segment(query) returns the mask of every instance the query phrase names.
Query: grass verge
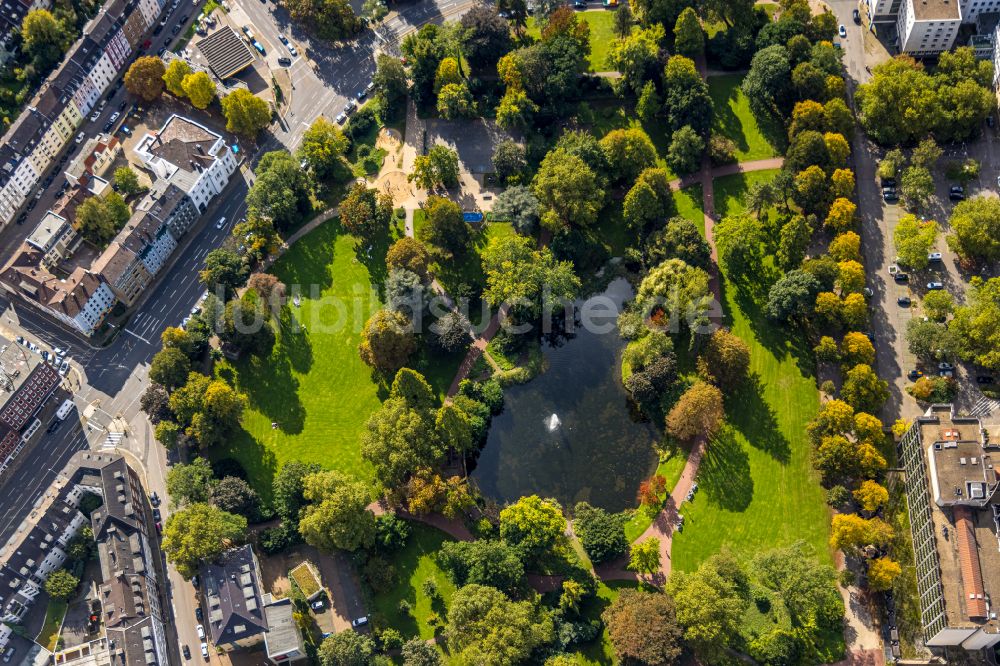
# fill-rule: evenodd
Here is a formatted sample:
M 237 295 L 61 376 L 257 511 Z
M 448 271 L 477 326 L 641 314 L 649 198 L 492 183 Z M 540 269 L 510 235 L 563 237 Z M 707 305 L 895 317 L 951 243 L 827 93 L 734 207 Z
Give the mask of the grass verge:
M 45 620 L 36 640 L 38 644 L 45 647 L 50 651 L 55 650 L 59 635 L 59 630 L 68 607 L 67 602 L 60 600 L 50 599 L 46 611 Z

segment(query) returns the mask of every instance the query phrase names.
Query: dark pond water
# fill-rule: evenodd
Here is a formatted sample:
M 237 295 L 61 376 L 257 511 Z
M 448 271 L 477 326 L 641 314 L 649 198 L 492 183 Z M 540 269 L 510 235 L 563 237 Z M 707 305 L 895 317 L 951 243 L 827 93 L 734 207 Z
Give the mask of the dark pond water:
M 591 318 L 611 330 L 598 334 L 577 326 L 572 337 L 555 346 L 542 342 L 548 370 L 527 384 L 510 387 L 505 391 L 505 410 L 493 420 L 487 443 L 480 456 L 473 475 L 484 494 L 500 501 L 514 501 L 524 495 L 535 494 L 555 498 L 568 508 L 580 500 L 614 511 L 635 507 L 638 484 L 652 474 L 658 460 L 654 448 L 658 433 L 650 423 L 636 422 L 627 405 L 627 394 L 620 381 L 620 355 L 624 346 L 611 317 Z M 632 296 L 630 285 L 623 279 L 616 279 L 602 296 L 605 303 L 614 303 L 617 312 L 622 302 Z M 553 430 L 549 426 L 553 413 L 560 423 Z

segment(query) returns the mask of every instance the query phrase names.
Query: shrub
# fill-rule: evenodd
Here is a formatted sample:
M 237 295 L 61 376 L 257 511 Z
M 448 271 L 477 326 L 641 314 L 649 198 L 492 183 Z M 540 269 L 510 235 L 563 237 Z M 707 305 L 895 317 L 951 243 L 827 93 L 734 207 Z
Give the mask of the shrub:
M 356 112 L 347 124 L 344 130 L 344 134 L 353 141 L 363 136 L 378 124 L 374 109 L 367 105 Z

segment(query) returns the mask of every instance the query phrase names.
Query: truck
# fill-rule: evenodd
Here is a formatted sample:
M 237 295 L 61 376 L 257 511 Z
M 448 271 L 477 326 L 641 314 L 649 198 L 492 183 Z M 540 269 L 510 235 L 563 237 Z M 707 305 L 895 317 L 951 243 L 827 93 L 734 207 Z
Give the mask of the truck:
M 56 413 L 56 417 L 61 421 L 65 420 L 68 416 L 71 411 L 75 408 L 75 403 L 70 399 L 66 399 L 59 408 Z

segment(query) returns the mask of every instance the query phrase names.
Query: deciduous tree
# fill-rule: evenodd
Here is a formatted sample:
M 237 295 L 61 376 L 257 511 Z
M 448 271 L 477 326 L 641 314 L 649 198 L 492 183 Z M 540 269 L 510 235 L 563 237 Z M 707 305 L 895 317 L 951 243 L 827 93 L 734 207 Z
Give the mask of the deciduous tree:
M 519 547 L 530 557 L 538 557 L 551 549 L 562 536 L 565 529 L 565 522 L 560 505 L 554 499 L 543 499 L 536 495 L 531 495 L 522 498 L 513 504 L 501 510 L 499 517 L 501 537 L 509 544 Z
M 221 100 L 223 114 L 227 121 L 226 130 L 253 139 L 259 132 L 271 123 L 271 109 L 267 102 L 242 88 L 236 88 Z
M 130 93 L 148 102 L 155 101 L 161 96 L 165 86 L 163 76 L 167 72 L 163 62 L 159 57 L 151 56 L 143 56 L 136 59 L 129 68 L 125 75 L 124 80 L 126 88 Z
M 343 158 L 349 146 L 349 141 L 335 124 L 329 121 L 323 116 L 319 116 L 302 135 L 301 143 L 297 153 L 319 180 L 346 175 L 346 166 Z
M 378 311 L 368 319 L 362 332 L 362 340 L 359 346 L 359 352 L 364 362 L 383 373 L 390 374 L 402 367 L 416 348 L 416 343 L 410 320 L 404 315 L 396 311 L 384 309 Z
M 200 109 L 206 109 L 214 100 L 216 96 L 216 86 L 206 72 L 200 71 L 188 74 L 184 77 L 181 84 L 184 92 L 194 107 Z
M 666 426 L 669 433 L 680 440 L 692 440 L 697 437 L 711 438 L 721 425 L 724 415 L 722 395 L 718 388 L 699 380 L 685 391 L 666 417 Z
M 374 188 L 370 188 L 362 183 L 356 183 L 350 190 L 340 205 L 340 213 L 341 223 L 348 232 L 371 242 L 380 235 L 388 232 L 389 223 L 393 213 L 391 196 Z
M 306 543 L 327 551 L 337 548 L 353 552 L 360 547 L 368 547 L 373 543 L 375 531 L 375 517 L 367 507 L 370 500 L 370 495 L 364 483 L 353 480 L 341 472 L 330 470 L 310 474 L 303 479 L 303 497 L 308 503 L 299 522 L 299 530 Z
M 419 155 L 415 160 L 413 173 L 408 177 L 420 187 L 426 189 L 434 189 L 438 187 L 450 187 L 457 184 L 459 169 L 457 152 L 441 144 L 434 144 L 426 155 Z
M 185 579 L 189 579 L 196 573 L 201 562 L 213 559 L 224 551 L 244 538 L 247 522 L 242 516 L 233 515 L 206 503 L 195 503 L 171 514 L 167 519 L 163 532 L 162 548 L 168 559 Z
M 627 589 L 621 592 L 602 615 L 617 658 L 623 663 L 652 664 L 665 666 L 678 662 L 683 650 L 681 639 L 683 631 L 678 622 L 673 602 L 668 595 Z M 643 543 L 650 543 L 657 540 L 651 539 Z

